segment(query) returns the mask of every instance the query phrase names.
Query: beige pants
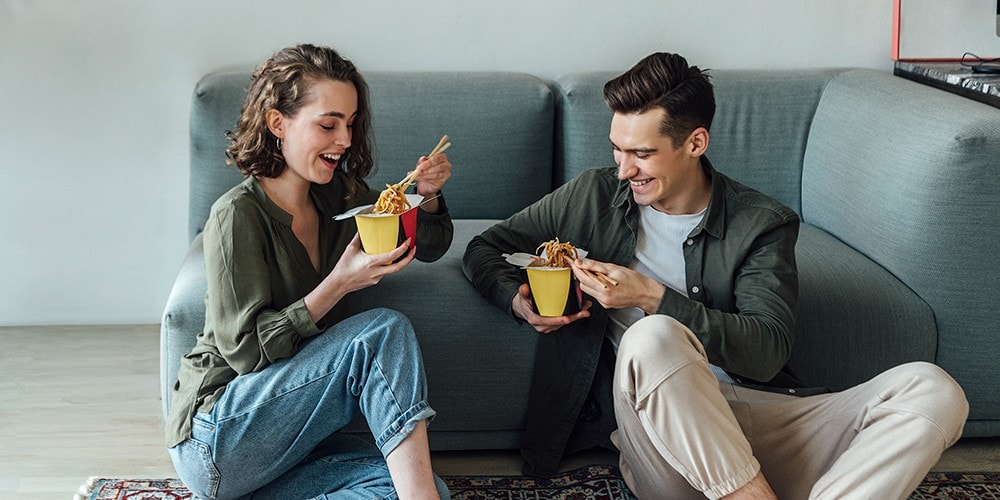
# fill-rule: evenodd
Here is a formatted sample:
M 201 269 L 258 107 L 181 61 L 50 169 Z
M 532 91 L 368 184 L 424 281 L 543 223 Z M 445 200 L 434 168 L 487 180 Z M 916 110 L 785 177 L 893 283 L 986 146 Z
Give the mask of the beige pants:
M 946 448 L 958 441 L 969 408 L 962 390 L 950 376 L 933 364 L 918 362 L 897 366 L 862 384 L 842 392 L 801 398 L 749 389 L 719 382 L 712 372 L 700 342 L 688 328 L 669 316 L 655 315 L 641 319 L 625 332 L 619 349 L 614 378 L 616 415 L 619 428 L 611 437 L 621 452 L 620 465 L 627 484 L 640 499 L 721 497 L 737 490 L 762 471 L 779 498 L 880 499 L 905 498 L 915 489 Z

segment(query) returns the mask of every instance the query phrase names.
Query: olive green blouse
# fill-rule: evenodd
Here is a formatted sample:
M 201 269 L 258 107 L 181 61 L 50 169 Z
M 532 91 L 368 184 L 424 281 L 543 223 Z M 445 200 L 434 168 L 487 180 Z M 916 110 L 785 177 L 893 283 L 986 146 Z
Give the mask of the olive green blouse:
M 182 358 L 177 380 L 172 390 L 172 403 L 166 424 L 166 443 L 171 447 L 189 438 L 193 413 L 210 411 L 228 383 L 239 375 L 263 369 L 277 360 L 293 356 L 305 342 L 351 314 L 349 294 L 317 323 L 313 323 L 303 298 L 330 273 L 357 231 L 353 218 L 337 221 L 332 217 L 353 207 L 374 202 L 380 193 L 362 186 L 354 196 L 347 198 L 347 178 L 339 171 L 333 181 L 324 185 L 312 184 L 310 193 L 320 213 L 319 237 L 320 253 L 320 271 L 314 268 L 306 251 L 292 231 L 292 217 L 270 200 L 255 178 L 248 178 L 218 199 L 213 206 L 203 234 L 207 283 L 205 327 L 192 351 Z M 418 211 L 417 258 L 423 261 L 435 261 L 447 251 L 453 235 L 453 225 L 441 197 L 442 206 L 439 215 Z

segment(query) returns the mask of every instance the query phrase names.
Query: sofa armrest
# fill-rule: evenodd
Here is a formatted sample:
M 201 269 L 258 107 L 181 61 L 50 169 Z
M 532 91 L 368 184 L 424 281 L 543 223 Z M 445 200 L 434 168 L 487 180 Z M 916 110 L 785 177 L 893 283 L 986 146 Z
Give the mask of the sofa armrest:
M 162 408 L 165 416 L 169 410 L 171 389 L 176 381 L 180 358 L 194 347 L 197 337 L 203 330 L 205 319 L 205 295 L 207 290 L 202 239 L 202 235 L 198 234 L 191 244 L 169 295 L 161 323 L 161 358 L 160 363 Z
M 858 69 L 840 74 L 829 83 L 817 109 L 803 163 L 802 186 L 802 220 L 825 231 L 883 267 L 923 299 L 932 308 L 938 332 L 935 362 L 947 371 L 963 386 L 971 406 L 965 435 L 995 435 L 1000 426 L 1000 378 L 996 372 L 1000 346 L 996 341 L 997 306 L 1000 302 L 1000 267 L 993 256 L 1000 233 L 996 221 L 996 209 L 1000 204 L 1000 176 L 996 175 L 1000 149 L 1000 112 L 996 108 L 879 71 Z

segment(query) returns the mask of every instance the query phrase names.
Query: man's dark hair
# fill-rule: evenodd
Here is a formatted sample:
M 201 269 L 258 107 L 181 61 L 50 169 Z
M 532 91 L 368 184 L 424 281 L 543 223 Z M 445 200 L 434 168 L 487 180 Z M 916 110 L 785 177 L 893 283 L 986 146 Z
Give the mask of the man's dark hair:
M 709 131 L 715 111 L 713 87 L 709 80 L 710 75 L 696 66 L 690 66 L 682 56 L 669 53 L 653 53 L 640 61 L 628 71 L 606 83 L 604 87 L 605 101 L 614 112 L 624 114 L 645 112 L 655 107 L 663 108 L 666 114 L 660 129 L 662 135 L 670 138 L 674 147 L 679 147 L 696 128 L 703 127 Z

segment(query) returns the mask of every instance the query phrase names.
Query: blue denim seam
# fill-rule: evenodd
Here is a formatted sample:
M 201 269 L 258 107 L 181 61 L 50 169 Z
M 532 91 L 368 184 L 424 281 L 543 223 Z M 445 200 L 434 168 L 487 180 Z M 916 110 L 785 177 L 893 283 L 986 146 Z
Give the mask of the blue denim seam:
M 192 417 L 192 436 L 195 424 L 200 426 L 207 431 L 214 432 L 216 427 L 216 422 L 214 421 L 214 416 L 210 413 L 200 412 L 196 412 Z M 212 418 L 213 420 L 207 420 L 207 418 Z
M 374 358 L 372 360 L 373 369 L 369 375 L 369 380 L 374 376 L 376 371 L 382 381 L 386 382 L 385 385 L 391 397 L 392 401 L 395 405 L 395 410 L 397 413 L 403 411 L 403 407 L 399 404 L 399 399 L 395 393 L 391 384 L 389 384 L 386 376 L 381 364 Z M 362 339 L 354 339 L 351 343 L 359 343 L 364 345 L 367 352 L 375 352 L 376 349 L 369 343 Z
M 257 410 L 275 400 L 286 396 L 305 387 L 318 382 L 336 373 L 328 371 L 320 375 L 315 378 L 287 389 L 264 400 L 253 406 L 246 408 L 239 412 L 228 415 L 222 418 L 218 418 L 217 410 L 221 405 L 215 405 L 212 409 L 210 414 L 215 420 L 215 426 L 229 420 L 234 419 Z
M 416 403 L 409 409 L 404 412 L 383 431 L 376 439 L 376 445 L 382 452 L 385 457 L 413 431 L 419 421 L 426 419 L 429 423 L 437 413 L 429 405 L 425 399 Z M 391 384 L 385 384 L 389 389 L 391 398 L 398 412 L 402 410 L 397 397 L 392 391 Z M 373 371 L 377 371 L 379 376 L 385 377 L 381 366 L 378 362 L 373 360 Z M 373 350 L 373 347 L 362 339 L 355 339 L 354 342 L 363 343 L 367 349 Z
M 388 496 L 381 497 L 373 500 L 398 500 L 398 493 L 394 490 L 388 494 Z M 323 494 L 309 499 L 306 500 L 328 500 L 332 497 L 327 494 Z
M 214 405 L 210 413 L 216 425 L 226 420 L 232 419 L 253 411 L 269 403 L 275 399 L 285 396 L 295 391 L 332 375 L 336 375 L 336 371 L 328 371 L 315 378 L 304 383 L 300 384 L 273 396 L 255 405 L 240 412 L 229 415 L 224 418 L 219 419 L 217 413 L 218 405 Z M 380 313 L 377 318 L 372 318 L 361 331 L 367 330 L 369 326 L 377 323 L 377 322 L 385 313 Z M 374 351 L 371 345 L 359 338 L 355 338 L 350 342 L 355 343 L 362 342 L 369 351 Z M 338 362 L 347 357 L 349 350 L 346 350 L 340 354 L 342 359 L 337 362 L 339 367 L 342 363 Z M 397 410 L 402 410 L 394 393 L 392 397 L 397 406 Z M 381 366 L 374 362 L 376 368 L 382 373 Z M 290 362 L 287 358 L 281 361 Z M 374 309 L 368 312 L 377 311 Z

